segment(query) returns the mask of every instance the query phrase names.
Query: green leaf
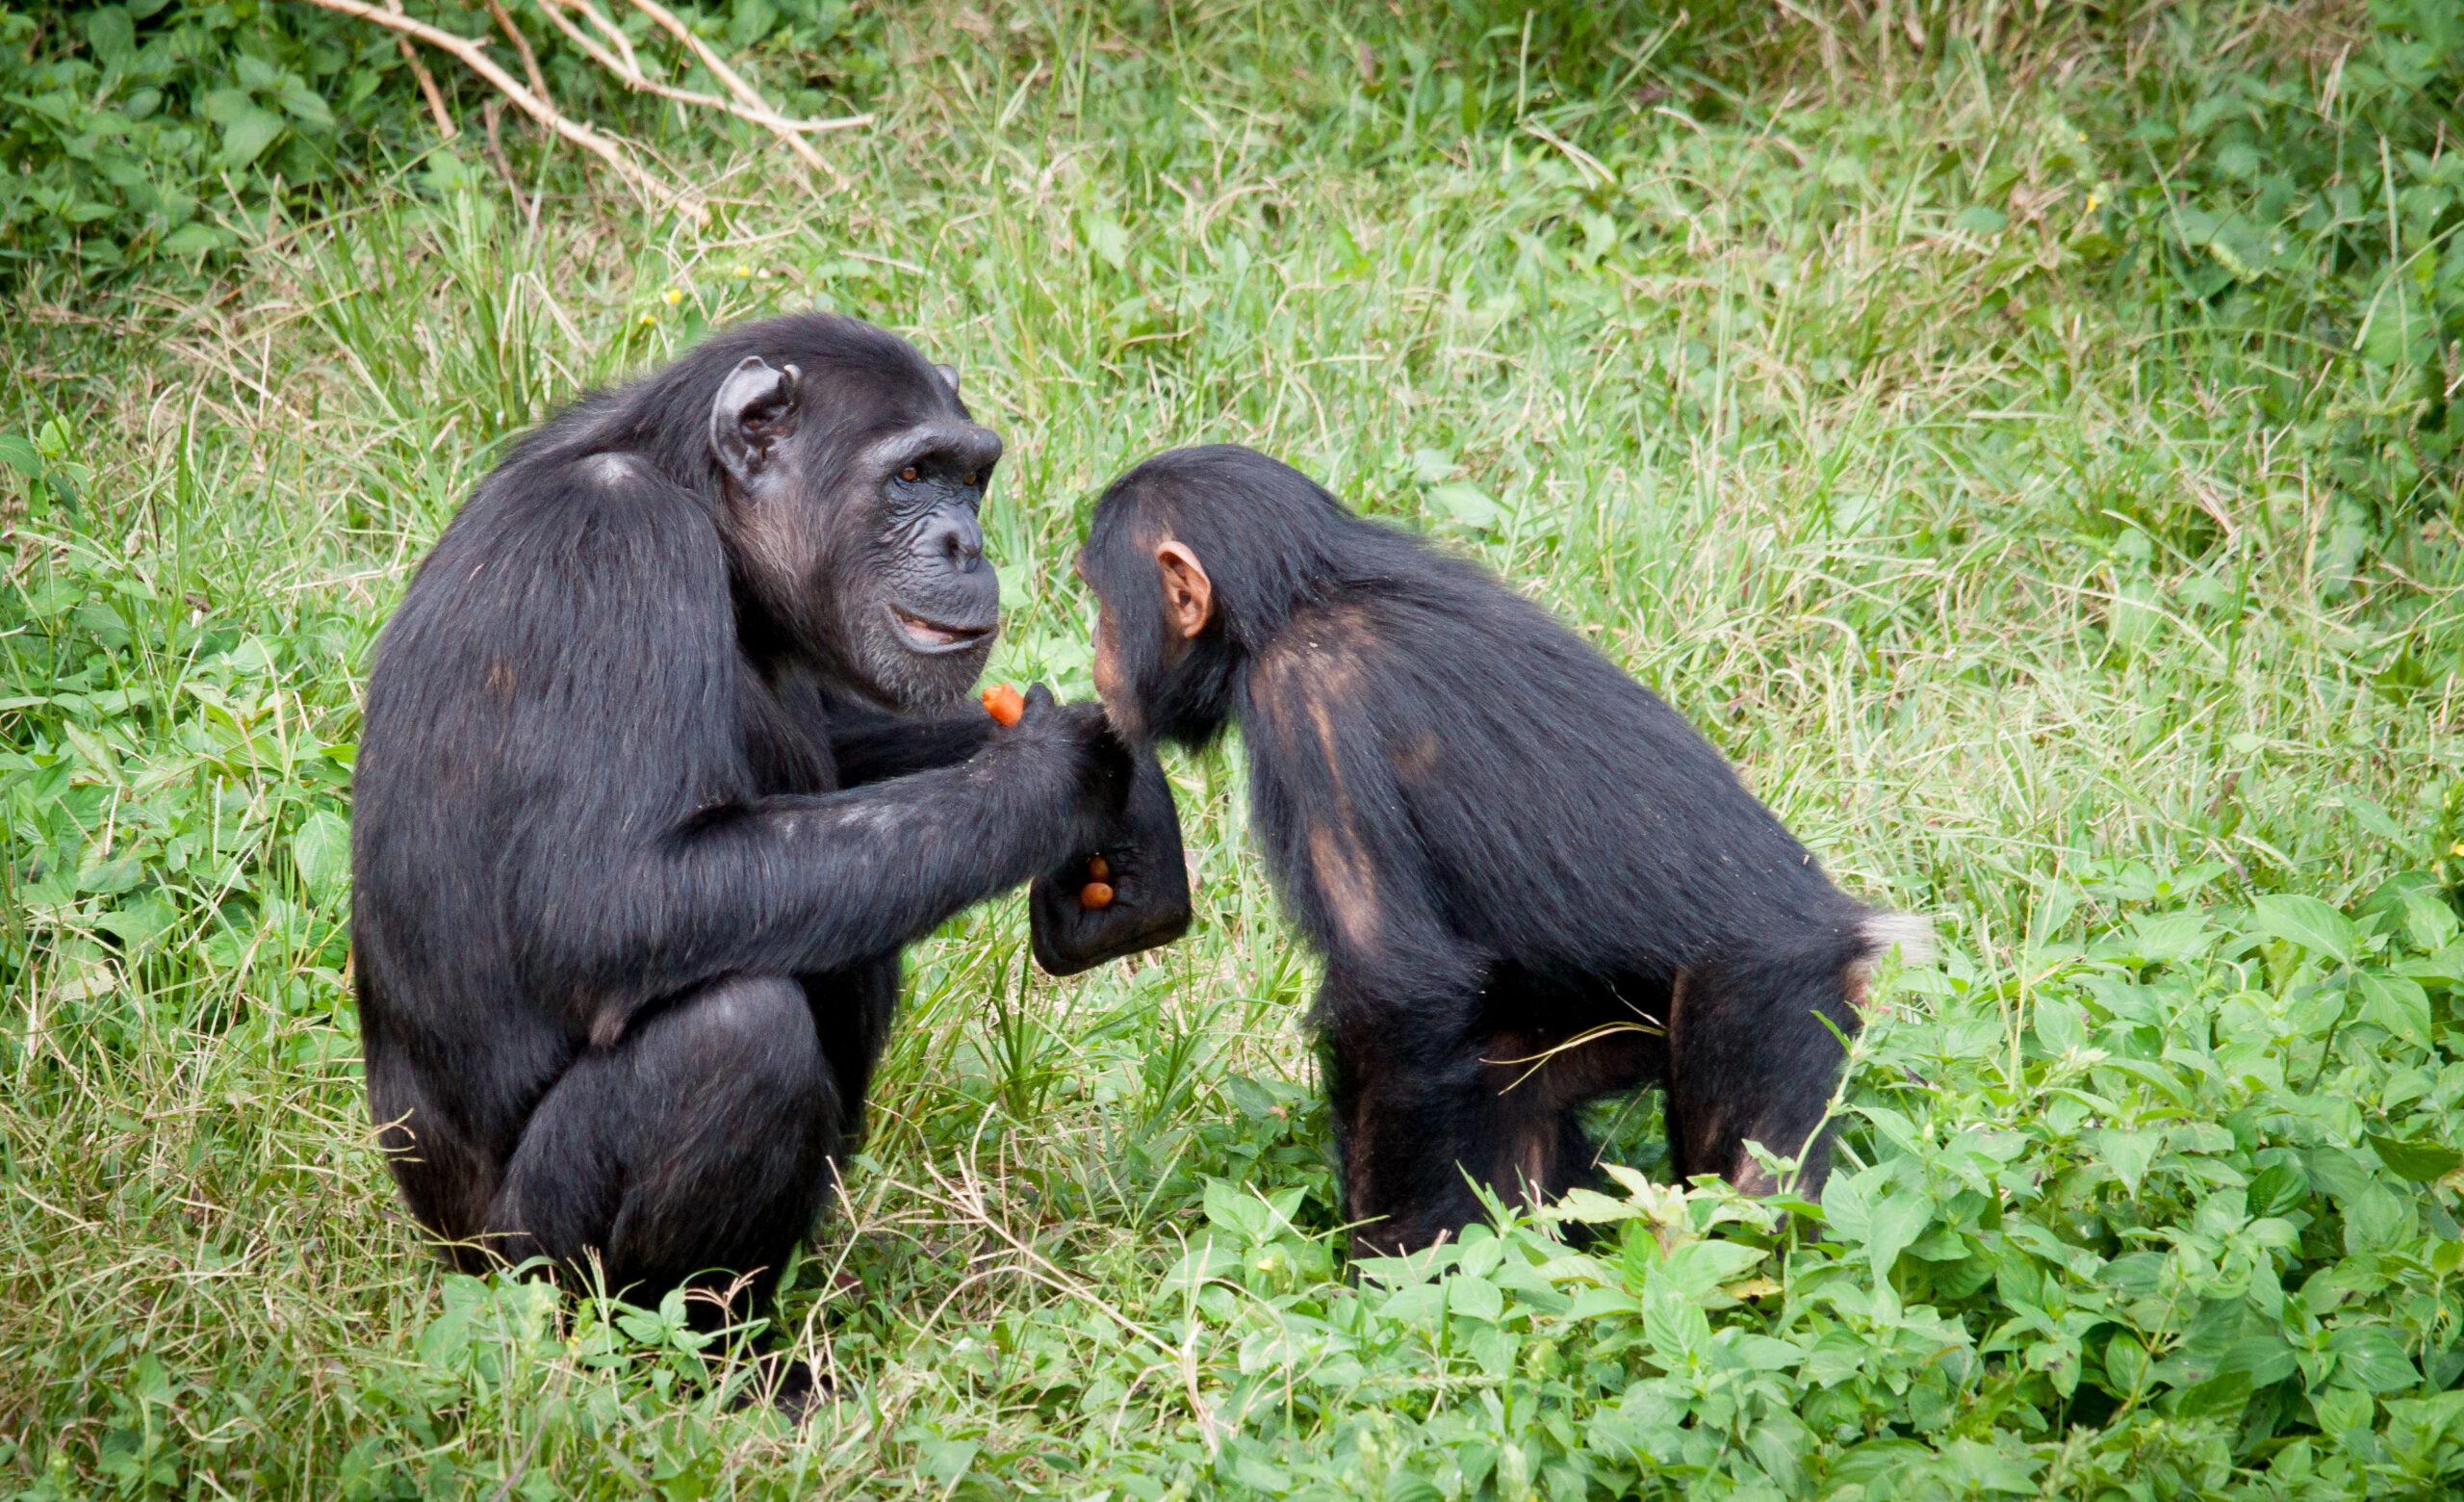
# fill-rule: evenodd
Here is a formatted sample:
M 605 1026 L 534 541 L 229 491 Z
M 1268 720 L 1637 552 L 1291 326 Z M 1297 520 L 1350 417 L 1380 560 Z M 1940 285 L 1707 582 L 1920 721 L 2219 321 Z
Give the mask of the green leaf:
M 263 109 L 251 108 L 242 113 L 224 127 L 220 156 L 223 166 L 230 168 L 244 167 L 254 161 L 286 128 L 282 117 Z
M 2104 1361 L 2107 1384 L 2116 1396 L 2126 1397 L 2144 1388 L 2151 1364 L 2144 1349 L 2134 1336 L 2126 1333 L 2116 1333 L 2108 1343 Z
M 2464 1427 L 2464 1390 L 2451 1390 L 2426 1399 L 2394 1399 L 2385 1404 L 2390 1419 L 2384 1437 L 2387 1452 L 2407 1476 L 2420 1481 L 2464 1473 L 2464 1450 L 2450 1438 Z
M 2204 912 L 2192 910 L 2161 915 L 2144 915 L 2132 919 L 2133 942 L 2139 957 L 2150 963 L 2174 964 L 2197 957 L 2210 947 L 2214 940 L 2205 933 L 2209 921 Z
M 197 102 L 197 113 L 214 123 L 227 125 L 240 118 L 253 108 L 253 99 L 245 90 L 225 88 L 207 91 Z
M 2307 894 L 2272 894 L 2256 897 L 2253 904 L 2254 919 L 2263 932 L 2346 965 L 2350 963 L 2356 933 L 2351 921 L 2327 903 Z
M 2406 1141 L 2376 1133 L 2369 1133 L 2366 1139 L 2384 1166 L 2402 1178 L 2419 1182 L 2434 1182 L 2464 1164 L 2464 1153 L 2433 1141 L 2423 1139 Z
M 1954 216 L 1951 221 L 1953 227 L 1967 233 L 1987 238 L 1998 235 L 2008 224 L 2007 215 L 1987 205 L 1975 204 L 1963 209 Z
M 2382 1180 L 2374 1178 L 2370 1188 L 2345 1204 L 2344 1239 L 2348 1253 L 2357 1255 L 2395 1251 L 2419 1232 L 2414 1196 L 2394 1191 Z
M 2278 1161 L 2260 1171 L 2246 1190 L 2247 1212 L 2252 1217 L 2280 1216 L 2297 1205 L 2307 1197 L 2309 1188 L 2307 1177 L 2297 1165 Z
M 1270 1229 L 1270 1215 L 1265 1204 L 1228 1179 L 1209 1178 L 1202 1195 L 1204 1208 L 1210 1223 L 1249 1242 L 1263 1239 Z
M 2401 269 L 2391 271 L 2368 304 L 2365 322 L 2356 343 L 2356 350 L 2366 361 L 2387 368 L 2419 358 L 2435 335 L 2439 325 Z
M 2175 1417 L 2188 1419 L 2239 1413 L 2246 1405 L 2253 1389 L 2252 1375 L 2246 1371 L 2231 1371 L 2219 1374 L 2174 1394 L 2167 1405 Z
M 81 892 L 106 894 L 131 891 L 143 881 L 142 864 L 133 856 L 89 866 L 79 872 L 78 888 Z
M 2407 931 L 2416 947 L 2427 952 L 2434 952 L 2455 938 L 2459 930 L 2459 921 L 2452 908 L 2442 898 L 2429 893 L 2417 891 L 2405 893 L 2403 900 L 2404 920 Z
M 2418 1385 L 2421 1376 L 2397 1340 L 2384 1327 L 2373 1325 L 2341 1328 L 2330 1334 L 2327 1348 L 2336 1354 L 2339 1365 L 2331 1380 L 2375 1392 L 2396 1391 Z
M 301 879 L 312 894 L 323 896 L 340 888 L 348 876 L 350 860 L 349 825 L 336 813 L 321 810 L 308 815 L 293 837 L 291 853 Z
M 285 82 L 277 96 L 286 113 L 303 125 L 318 131 L 329 131 L 335 126 L 335 117 L 325 100 L 300 81 L 294 79 Z
M 2122 1181 L 2127 1191 L 2135 1197 L 2163 1139 L 2162 1132 L 2103 1128 L 2088 1134 L 2099 1155 Z
M 1844 1242 L 1861 1243 L 1869 1239 L 1874 1206 L 1887 1189 L 1894 1173 L 1889 1163 L 1878 1163 L 1854 1175 L 1834 1174 L 1826 1184 L 1821 1202 L 1826 1222 Z
M 2437 953 L 2424 958 L 2408 959 L 2399 963 L 2397 972 L 2418 980 L 2426 985 L 2452 987 L 2464 984 L 2464 940 L 2444 945 Z
M 1901 1252 L 1915 1241 L 1932 1219 L 1932 1205 L 1919 1196 L 1903 1192 L 1883 1200 L 1872 1211 L 1866 1244 L 1868 1259 L 1878 1280 L 1886 1277 Z
M 980 1448 L 978 1441 L 933 1438 L 922 1441 L 918 1446 L 920 1470 L 946 1489 L 953 1487 L 972 1466 Z
M 1711 1343 L 1711 1329 L 1704 1310 L 1664 1281 L 1655 1278 L 1644 1295 L 1644 1332 L 1646 1339 L 1664 1358 L 1699 1357 L 1707 1353 Z
M 1091 215 L 1086 217 L 1084 225 L 1087 243 L 1096 255 L 1116 272 L 1125 268 L 1129 247 L 1129 234 L 1122 224 L 1108 216 Z
M 2088 1039 L 2083 1011 L 2076 1003 L 2058 994 L 2039 997 L 2034 1012 L 2034 1029 L 2040 1042 L 2049 1054 L 2059 1057 L 2085 1047 Z
M 1482 531 L 1494 530 L 1502 519 L 1502 511 L 1496 502 L 1476 486 L 1462 481 L 1431 487 L 1427 500 L 1443 513 L 1462 525 Z
M 0 432 L 0 462 L 30 479 L 41 479 L 45 470 L 45 464 L 31 439 L 16 432 Z
M 119 6 L 105 6 L 92 13 L 86 21 L 87 38 L 96 56 L 110 64 L 117 64 L 134 51 L 134 26 L 126 11 Z
M 223 237 L 214 227 L 193 221 L 183 226 L 166 238 L 160 248 L 166 254 L 185 257 L 214 250 L 221 246 Z
M 149 893 L 115 911 L 95 919 L 96 926 L 118 937 L 131 951 L 137 950 L 173 926 L 177 920 L 177 912 L 158 896 Z
M 734 0 L 728 35 L 730 45 L 736 51 L 747 50 L 767 37 L 777 24 L 778 12 L 770 0 Z
M 1485 1321 L 1496 1321 L 1504 1309 L 1502 1295 L 1497 1285 L 1483 1278 L 1456 1275 L 1448 1280 L 1448 1306 L 1450 1312 Z
M 2426 993 L 2418 981 L 2398 974 L 2359 973 L 2352 976 L 2352 984 L 2363 999 L 2362 1020 L 2384 1028 L 2390 1033 L 2424 1050 L 2431 1049 L 2431 1012 Z
M 1737 1242 L 1707 1239 L 1684 1243 L 1671 1252 L 1656 1272 L 1691 1299 L 1702 1300 L 1720 1284 L 1732 1281 L 1765 1259 L 1765 1251 Z

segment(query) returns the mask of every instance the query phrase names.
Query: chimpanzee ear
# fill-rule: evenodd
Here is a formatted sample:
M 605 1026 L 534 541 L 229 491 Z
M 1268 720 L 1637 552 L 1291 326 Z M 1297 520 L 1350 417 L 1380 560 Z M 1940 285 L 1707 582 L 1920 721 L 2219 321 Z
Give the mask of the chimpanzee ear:
M 800 369 L 791 363 L 776 369 L 758 356 L 746 356 L 723 380 L 713 402 L 708 431 L 713 454 L 730 476 L 739 483 L 748 482 L 768 464 L 775 445 L 794 432 L 800 405 Z
M 954 396 L 960 394 L 961 388 L 960 373 L 954 364 L 938 364 L 934 368 Z
M 1213 618 L 1212 583 L 1195 554 L 1178 540 L 1168 539 L 1158 546 L 1155 554 L 1161 577 L 1167 623 L 1184 638 L 1195 638 Z

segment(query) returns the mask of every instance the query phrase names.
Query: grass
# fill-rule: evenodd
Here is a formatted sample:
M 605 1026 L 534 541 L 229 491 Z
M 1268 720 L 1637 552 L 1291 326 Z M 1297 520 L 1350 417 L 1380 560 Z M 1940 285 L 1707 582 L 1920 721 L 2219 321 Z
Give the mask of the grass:
M 2172 13 L 1912 57 L 1849 26 L 1784 31 L 1758 11 L 1581 35 L 1581 18 L 1224 3 L 1202 9 L 893 6 L 864 34 L 895 65 L 875 130 L 830 142 L 850 186 L 823 197 L 723 141 L 673 143 L 710 182 L 711 221 L 648 220 L 551 164 L 535 227 L 490 179 L 442 153 L 324 220 L 279 228 L 204 294 L 170 286 L 13 308 L 0 416 L 44 480 L 13 491 L 0 617 L 0 801 L 9 823 L 0 1055 L 0 1494 L 202 1497 L 1360 1494 L 1433 1497 L 2439 1494 L 2459 1469 L 2457 1144 L 2464 1050 L 2451 1011 L 2463 558 L 2449 476 L 2408 458 L 2414 390 L 2333 330 L 2240 293 L 2190 298 L 2163 256 L 2081 249 L 2096 197 L 2138 170 L 2124 80 L 2194 80 L 2256 22 L 2334 32 L 2343 12 Z M 1167 442 L 1250 442 L 1500 569 L 1682 708 L 1852 891 L 1937 917 L 1947 958 L 1898 979 L 1843 1096 L 1849 1172 L 1786 1224 L 1717 1191 L 1659 1185 L 1649 1098 L 1601 1113 L 1621 1178 L 1574 1211 L 1602 1230 L 1582 1254 L 1532 1224 L 1346 1284 L 1301 1011 L 1314 978 L 1247 850 L 1237 756 L 1175 761 L 1201 921 L 1179 947 L 1061 984 L 1027 966 L 1022 902 L 996 902 L 922 944 L 845 1206 L 792 1276 L 780 1321 L 841 1394 L 805 1429 L 730 1409 L 670 1310 L 557 1307 L 538 1289 L 442 1276 L 396 1208 L 364 1115 L 347 989 L 343 822 L 366 649 L 413 563 L 507 440 L 582 389 L 655 363 L 724 322 L 818 303 L 883 322 L 962 367 L 969 399 L 1011 446 L 987 519 L 1010 608 L 993 675 L 1087 693 L 1087 604 L 1065 565 L 1102 481 Z

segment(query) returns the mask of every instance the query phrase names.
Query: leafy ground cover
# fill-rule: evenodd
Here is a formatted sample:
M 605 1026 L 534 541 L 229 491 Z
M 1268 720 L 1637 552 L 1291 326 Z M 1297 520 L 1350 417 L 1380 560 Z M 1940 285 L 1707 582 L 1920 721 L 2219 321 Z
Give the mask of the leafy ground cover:
M 220 279 L 14 302 L 0 384 L 0 459 L 12 474 L 0 616 L 0 803 L 9 830 L 0 951 L 0 1490 L 18 1495 L 392 1497 L 1371 1495 L 1382 1498 L 2446 1496 L 2464 1473 L 2461 1026 L 2463 562 L 2448 457 L 2448 132 L 2419 127 L 2449 48 L 2436 8 L 1985 12 L 1418 12 L 1227 3 L 1208 8 L 868 10 L 883 121 L 833 146 L 850 188 L 820 198 L 712 148 L 707 223 L 644 220 L 552 162 L 536 223 L 450 152 L 329 219 L 270 227 Z M 363 1115 L 347 991 L 346 842 L 356 696 L 371 637 L 413 561 L 506 440 L 578 390 L 659 359 L 721 321 L 817 303 L 882 320 L 954 360 L 1013 452 L 989 516 L 1010 607 L 996 675 L 1087 692 L 1086 609 L 1065 560 L 1100 481 L 1163 441 L 1251 441 L 1504 571 L 1684 708 L 1853 890 L 1937 917 L 1946 958 L 1891 979 L 1839 1098 L 1843 1168 L 1816 1204 L 1668 1184 L 1650 1097 L 1603 1109 L 1604 1190 L 1414 1262 L 1341 1267 L 1302 1008 L 1313 979 L 1245 852 L 1237 756 L 1176 760 L 1202 923 L 1174 950 L 1063 984 L 1031 971 L 1017 901 L 974 913 L 924 945 L 844 1211 L 790 1278 L 778 1331 L 834 1375 L 839 1399 L 801 1431 L 729 1404 L 745 1368 L 659 1310 L 438 1274 L 395 1208 Z

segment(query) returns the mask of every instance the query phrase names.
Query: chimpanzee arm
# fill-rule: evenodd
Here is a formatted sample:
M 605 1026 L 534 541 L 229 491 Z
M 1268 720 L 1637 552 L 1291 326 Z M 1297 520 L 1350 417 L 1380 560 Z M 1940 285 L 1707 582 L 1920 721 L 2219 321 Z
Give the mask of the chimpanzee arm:
M 825 972 L 895 951 L 970 904 L 1018 884 L 1098 837 L 1116 816 L 1129 774 L 1125 754 L 1104 752 L 1092 706 L 1057 707 L 1039 694 L 1023 723 L 968 762 L 847 791 L 754 799 L 690 816 L 645 841 L 593 839 L 598 852 L 550 874 L 535 910 L 539 943 L 529 955 L 535 976 L 577 1002 L 596 1042 L 611 1043 L 639 1009 L 720 976 Z
M 841 787 L 853 788 L 964 762 L 987 744 L 997 725 L 988 712 L 972 707 L 951 716 L 913 720 L 855 704 L 833 703 L 829 709 L 829 742 Z
M 708 947 L 719 971 L 801 972 L 831 970 L 889 951 L 922 936 L 960 909 L 1028 879 L 1053 864 L 1052 852 L 1092 839 L 1113 824 L 1132 773 L 1125 749 L 1089 744 L 1104 735 L 1093 705 L 1059 707 L 1038 694 L 1026 720 L 966 762 L 835 793 L 764 798 L 697 816 L 647 852 L 642 868 L 698 932 L 674 934 L 686 955 Z M 1088 795 L 1092 784 L 1111 784 L 1111 791 Z
M 1413 693 L 1395 666 L 1378 661 L 1373 643 L 1347 641 L 1353 629 L 1330 620 L 1288 634 L 1310 639 L 1306 651 L 1271 649 L 1257 660 L 1250 676 L 1243 723 L 1252 767 L 1252 809 L 1280 889 L 1291 894 L 1297 919 L 1327 956 L 1329 967 L 1355 978 L 1357 993 L 1399 1008 L 1459 1009 L 1471 1005 L 1486 959 L 1446 922 L 1428 855 L 1378 726 L 1409 722 L 1408 705 L 1377 703 L 1379 696 Z
M 440 548 L 424 569 L 437 578 L 398 614 L 389 648 L 423 661 L 422 681 L 398 693 L 392 712 L 424 728 L 398 781 L 421 789 L 421 806 L 398 810 L 399 820 L 453 829 L 473 868 L 497 871 L 503 908 L 483 919 L 504 930 L 532 997 L 607 1041 L 640 1009 L 728 975 L 817 973 L 893 952 L 962 909 L 1093 846 L 1119 815 L 1130 764 L 1093 705 L 1056 706 L 1039 693 L 1019 726 L 995 733 L 967 762 L 831 794 L 762 797 L 739 712 L 750 668 L 737 642 L 726 558 L 698 501 L 622 460 L 591 461 L 493 534 Z

